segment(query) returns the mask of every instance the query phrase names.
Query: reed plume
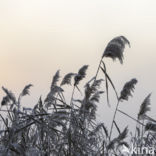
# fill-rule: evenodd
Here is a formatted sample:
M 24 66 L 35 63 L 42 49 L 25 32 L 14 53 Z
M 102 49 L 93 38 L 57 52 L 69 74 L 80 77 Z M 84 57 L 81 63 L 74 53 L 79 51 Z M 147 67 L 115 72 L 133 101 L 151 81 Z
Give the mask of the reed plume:
M 137 81 L 134 77 L 134 79 L 132 79 L 124 85 L 124 86 L 121 92 L 119 99 L 119 100 L 123 101 L 121 100 L 128 100 L 129 96 L 132 96 L 132 92 L 134 91 L 136 83 L 137 83 Z
M 29 95 L 29 91 L 30 87 L 34 86 L 31 84 L 28 85 L 26 85 L 23 90 L 21 94 L 21 96 Z
M 127 38 L 123 36 L 119 36 L 117 37 L 116 37 L 110 41 L 104 51 L 102 58 L 107 57 L 112 58 L 114 60 L 118 59 L 122 65 L 123 62 L 123 58 L 124 58 L 123 54 L 125 47 L 126 44 L 128 44 L 130 48 L 130 43 L 127 39 Z
M 74 86 L 77 86 L 82 79 L 85 78 L 87 69 L 88 69 L 88 65 L 84 65 L 84 66 L 80 68 L 78 72 L 74 78 L 75 82 L 74 81 Z
M 72 77 L 76 74 L 72 73 L 69 73 L 65 75 L 61 83 L 61 86 L 65 85 L 68 84 L 66 85 L 71 85 L 71 81 Z
M 138 119 L 143 119 L 148 111 L 150 111 L 150 98 L 151 94 L 149 94 L 144 100 L 140 107 L 140 109 L 138 115 Z

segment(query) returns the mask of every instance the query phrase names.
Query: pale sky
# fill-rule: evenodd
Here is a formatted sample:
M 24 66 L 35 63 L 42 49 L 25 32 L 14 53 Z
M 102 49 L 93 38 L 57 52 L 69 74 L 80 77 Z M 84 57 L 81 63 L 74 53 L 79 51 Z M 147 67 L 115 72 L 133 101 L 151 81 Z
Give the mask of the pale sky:
M 136 77 L 138 80 L 133 100 L 132 97 L 129 102 L 121 105 L 121 109 L 132 115 L 137 115 L 140 104 L 148 93 L 152 92 L 152 111 L 151 116 L 156 117 L 155 112 L 156 114 L 156 92 L 155 84 L 156 76 L 155 70 L 156 50 L 156 0 L 0 0 L 0 86 L 6 87 L 14 92 L 17 96 L 25 85 L 31 83 L 35 85 L 31 90 L 31 96 L 24 99 L 30 103 L 27 105 L 35 105 L 40 95 L 44 95 L 48 92 L 52 77 L 58 68 L 59 70 L 60 68 L 62 76 L 69 72 L 76 72 L 82 65 L 86 64 L 90 65 L 88 72 L 88 79 L 95 74 L 98 64 L 98 62 L 108 42 L 114 37 L 121 35 L 123 35 L 128 38 L 131 43 L 131 48 L 125 48 L 125 55 L 124 64 L 122 65 L 118 62 L 114 62 L 109 59 L 106 62 L 108 68 L 108 72 L 116 85 L 118 92 L 121 90 L 124 83 L 132 78 Z M 112 104 L 112 109 L 107 108 L 106 104 L 101 104 L 99 113 L 101 120 L 109 115 L 114 109 L 115 104 Z M 0 89 L 0 100 L 5 95 Z M 85 82 L 83 80 L 82 86 Z

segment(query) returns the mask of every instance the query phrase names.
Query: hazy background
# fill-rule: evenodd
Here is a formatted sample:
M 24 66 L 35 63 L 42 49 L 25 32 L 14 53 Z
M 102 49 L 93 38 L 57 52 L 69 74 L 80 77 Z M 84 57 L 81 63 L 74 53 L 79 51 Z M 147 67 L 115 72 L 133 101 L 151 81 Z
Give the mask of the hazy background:
M 131 43 L 131 48 L 126 48 L 124 64 L 122 66 L 118 61 L 114 62 L 109 59 L 106 61 L 109 73 L 119 92 L 126 81 L 128 81 L 135 76 L 139 82 L 136 87 L 134 97 L 120 106 L 121 109 L 136 117 L 141 103 L 147 94 L 152 92 L 152 111 L 151 116 L 156 118 L 155 91 L 155 84 L 156 76 L 155 72 L 156 50 L 156 0 L 54 0 L 0 0 L 0 85 L 12 90 L 17 96 L 26 84 L 32 83 L 34 86 L 31 90 L 31 96 L 24 98 L 24 105 L 32 106 L 36 103 L 40 95 L 45 96 L 48 91 L 53 76 L 57 69 L 61 69 L 62 78 L 67 72 L 77 72 L 80 67 L 85 64 L 89 64 L 88 79 L 95 74 L 99 60 L 108 42 L 114 37 L 121 35 L 126 36 Z M 107 122 L 112 118 L 112 114 L 114 110 L 115 102 L 113 93 L 111 100 L 112 108 L 107 107 L 105 97 L 101 101 L 100 108 L 98 117 L 103 121 Z M 130 124 L 134 124 L 134 122 L 121 115 L 118 115 L 119 123 Z M 0 89 L 0 101 L 4 95 Z M 84 85 L 85 81 L 80 84 Z M 71 90 L 70 86 L 67 90 Z

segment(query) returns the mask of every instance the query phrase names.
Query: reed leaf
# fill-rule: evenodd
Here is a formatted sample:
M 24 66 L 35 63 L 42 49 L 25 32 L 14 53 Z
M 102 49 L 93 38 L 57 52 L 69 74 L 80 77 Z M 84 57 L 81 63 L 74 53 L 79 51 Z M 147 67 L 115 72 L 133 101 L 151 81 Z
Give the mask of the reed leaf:
M 118 100 L 118 95 L 115 87 L 111 79 L 104 69 L 105 68 L 100 67 L 103 72 L 106 76 L 113 88 L 115 92 L 117 98 Z
M 116 122 L 114 120 L 113 122 L 119 134 L 121 134 L 121 132 Z

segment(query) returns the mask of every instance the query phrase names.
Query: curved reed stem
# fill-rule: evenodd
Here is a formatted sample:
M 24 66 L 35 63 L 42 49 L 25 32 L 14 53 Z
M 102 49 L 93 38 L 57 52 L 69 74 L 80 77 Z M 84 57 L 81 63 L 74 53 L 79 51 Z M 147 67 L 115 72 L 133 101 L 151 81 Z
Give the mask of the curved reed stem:
M 96 80 L 99 72 L 102 61 L 102 56 L 98 66 L 98 69 L 97 69 L 94 81 Z
M 77 86 L 74 86 L 73 89 L 71 99 L 70 103 L 71 109 L 72 111 L 73 109 L 73 101 L 72 103 L 74 94 L 75 90 L 75 87 Z
M 136 123 L 140 125 L 145 126 L 144 124 L 137 119 L 136 119 L 124 112 L 118 109 L 117 111 L 123 114 L 133 120 L 137 122 Z
M 110 132 L 109 139 L 110 141 L 112 133 L 113 127 L 113 126 L 115 119 L 118 108 L 119 104 L 119 100 L 118 100 L 115 110 L 112 122 Z
M 70 117 L 69 130 L 69 134 L 70 132 L 69 136 L 70 136 L 68 141 L 69 147 L 68 151 L 69 149 L 69 156 L 71 156 L 71 123 L 72 119 L 73 107 L 73 99 L 75 88 L 77 86 L 74 85 L 71 97 L 70 106 L 71 106 Z

